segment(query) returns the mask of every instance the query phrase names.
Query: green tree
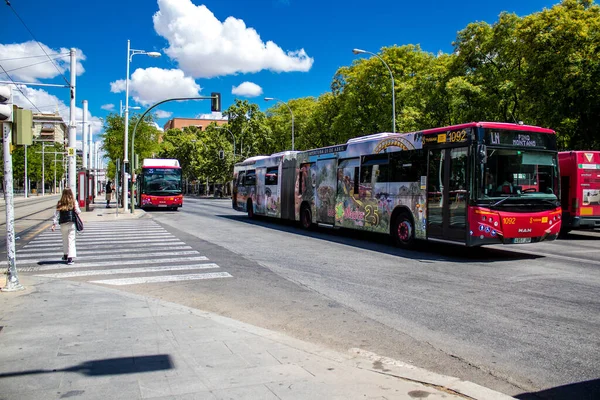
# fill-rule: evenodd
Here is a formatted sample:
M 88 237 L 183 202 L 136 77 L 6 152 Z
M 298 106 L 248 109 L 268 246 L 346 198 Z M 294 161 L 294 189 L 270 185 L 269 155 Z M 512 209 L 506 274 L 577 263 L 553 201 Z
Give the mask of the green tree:
M 105 118 L 104 133 L 101 135 L 103 143 L 102 147 L 110 161 L 108 166 L 109 172 L 109 176 L 114 176 L 114 167 L 117 159 L 123 160 L 124 130 L 124 119 L 117 114 L 110 114 Z M 159 129 L 154 126 L 154 121 L 152 115 L 148 115 L 139 124 L 135 133 L 135 154 L 138 154 L 140 161 L 145 158 L 150 158 L 159 151 L 159 139 L 162 133 Z M 128 150 L 130 150 L 134 127 L 141 116 L 136 114 L 131 117 L 129 123 Z M 130 162 L 134 159 L 134 154 L 129 154 Z

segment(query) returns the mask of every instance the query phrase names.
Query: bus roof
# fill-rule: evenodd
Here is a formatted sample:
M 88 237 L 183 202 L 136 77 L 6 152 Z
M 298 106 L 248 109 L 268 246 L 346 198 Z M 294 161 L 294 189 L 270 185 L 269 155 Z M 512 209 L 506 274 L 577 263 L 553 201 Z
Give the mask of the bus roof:
M 551 134 L 555 134 L 555 131 L 551 129 L 535 126 L 512 123 L 494 122 L 472 122 L 468 123 L 438 128 L 428 129 L 421 131 L 424 134 L 433 134 L 447 131 L 474 127 L 478 127 L 494 129 L 498 129 L 522 131 L 537 132 Z
M 144 159 L 143 162 L 142 167 L 144 168 L 148 167 L 152 167 L 156 168 L 158 167 L 167 168 L 180 168 L 180 164 L 178 160 L 176 159 Z

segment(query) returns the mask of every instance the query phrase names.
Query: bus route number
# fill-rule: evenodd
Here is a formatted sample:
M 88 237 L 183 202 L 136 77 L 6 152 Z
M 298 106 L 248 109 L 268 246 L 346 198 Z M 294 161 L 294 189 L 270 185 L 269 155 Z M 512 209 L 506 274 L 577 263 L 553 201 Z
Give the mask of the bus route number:
M 448 141 L 454 143 L 467 141 L 467 134 L 466 130 L 460 130 L 462 131 L 458 131 L 450 132 L 448 135 Z
M 465 130 L 461 130 L 459 131 L 453 131 L 446 133 L 438 134 L 437 141 L 439 143 L 457 143 L 466 142 L 467 140 L 467 131 Z
M 516 222 L 516 218 L 514 217 L 504 217 L 503 220 L 503 224 L 506 225 L 514 225 Z

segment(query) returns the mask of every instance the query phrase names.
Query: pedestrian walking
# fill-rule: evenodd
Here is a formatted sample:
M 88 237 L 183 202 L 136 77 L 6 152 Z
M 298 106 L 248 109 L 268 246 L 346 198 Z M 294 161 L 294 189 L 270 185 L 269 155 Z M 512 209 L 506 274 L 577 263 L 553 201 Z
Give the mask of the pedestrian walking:
M 106 208 L 111 208 L 110 206 L 110 202 L 112 198 L 112 193 L 114 189 L 111 181 L 108 181 L 106 185 L 105 191 L 106 193 Z
M 52 231 L 55 231 L 56 225 L 59 224 L 61 229 L 63 245 L 63 255 L 62 260 L 67 262 L 68 266 L 74 264 L 73 260 L 76 256 L 76 213 L 78 216 L 81 212 L 73 193 L 70 188 L 65 188 L 55 210 L 52 228 Z

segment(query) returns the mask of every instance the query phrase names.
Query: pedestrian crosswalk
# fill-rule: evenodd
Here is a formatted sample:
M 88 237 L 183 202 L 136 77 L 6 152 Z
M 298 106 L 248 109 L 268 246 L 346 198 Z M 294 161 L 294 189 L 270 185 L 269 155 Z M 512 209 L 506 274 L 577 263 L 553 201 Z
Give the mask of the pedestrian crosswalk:
M 128 220 L 113 222 L 88 222 L 84 231 L 76 237 L 77 255 L 74 265 L 68 265 L 62 261 L 62 240 L 60 230 L 44 232 L 16 252 L 18 272 L 31 272 L 38 276 L 60 279 L 82 278 L 92 283 L 117 286 L 226 278 L 232 278 L 231 273 L 218 271 L 219 266 L 170 233 L 157 223 L 151 220 Z M 0 265 L 6 266 L 7 262 L 3 261 Z

